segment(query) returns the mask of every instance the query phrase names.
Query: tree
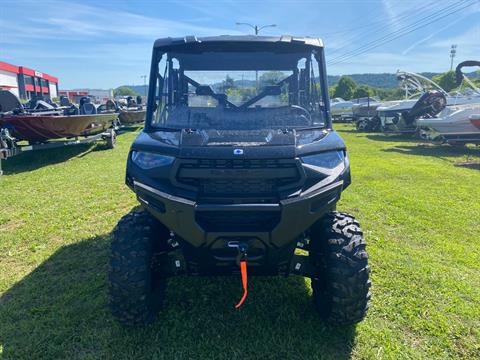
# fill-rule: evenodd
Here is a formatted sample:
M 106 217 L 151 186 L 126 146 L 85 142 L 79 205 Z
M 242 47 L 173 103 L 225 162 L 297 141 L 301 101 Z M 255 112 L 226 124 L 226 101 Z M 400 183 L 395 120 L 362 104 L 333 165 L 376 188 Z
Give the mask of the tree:
M 222 81 L 222 88 L 225 93 L 229 90 L 235 88 L 235 83 L 233 78 L 231 78 L 227 73 L 226 78 L 226 79 Z
M 432 78 L 432 80 L 442 87 L 444 90 L 448 92 L 452 90 L 457 87 L 455 73 L 454 71 L 449 71 L 442 74 L 437 75 Z
M 329 96 L 330 98 L 334 98 L 334 95 L 336 91 L 336 85 L 332 85 L 331 87 L 330 85 L 328 92 L 329 90 Z
M 339 97 L 348 100 L 352 98 L 354 93 L 357 86 L 357 85 L 353 79 L 347 76 L 342 76 L 337 83 L 333 97 Z
M 114 97 L 115 96 L 136 96 L 140 95 L 131 88 L 127 86 L 121 86 L 113 90 Z
M 259 81 L 260 87 L 264 87 L 270 85 L 274 85 L 279 82 L 283 79 L 285 78 L 285 74 L 283 72 L 279 71 L 268 71 L 263 74 L 259 77 Z
M 367 85 L 362 85 L 358 87 L 357 87 L 354 92 L 353 94 L 353 98 L 359 98 L 370 97 L 375 95 L 375 90 Z

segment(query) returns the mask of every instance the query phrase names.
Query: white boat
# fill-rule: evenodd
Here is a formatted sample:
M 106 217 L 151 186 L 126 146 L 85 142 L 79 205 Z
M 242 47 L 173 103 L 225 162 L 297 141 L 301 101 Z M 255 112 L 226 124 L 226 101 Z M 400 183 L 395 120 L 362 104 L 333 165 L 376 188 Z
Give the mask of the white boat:
M 480 116 L 480 104 L 469 104 L 446 107 L 436 118 L 422 119 L 417 119 L 417 125 L 420 131 L 420 136 L 425 139 L 439 142 L 452 144 L 469 143 L 480 144 L 480 129 L 473 124 Z
M 409 122 L 404 116 L 417 104 L 420 97 L 428 91 L 435 91 L 444 95 L 447 107 L 469 104 L 475 104 L 480 103 L 480 91 L 477 89 L 471 89 L 462 93 L 458 92 L 450 94 L 433 81 L 421 75 L 404 71 L 402 72 L 397 72 L 397 77 L 402 83 L 405 88 L 406 94 L 409 98 L 405 100 L 401 100 L 387 103 L 377 108 L 377 115 L 380 120 L 382 130 L 396 132 L 415 132 L 417 125 L 415 119 L 411 118 Z
M 418 119 L 417 124 L 421 136 L 429 140 L 438 141 L 453 144 L 462 144 L 469 143 L 480 144 L 480 91 L 461 71 L 462 67 L 469 66 L 480 66 L 480 62 L 476 61 L 466 61 L 458 65 L 456 70 L 457 78 L 457 84 L 460 85 L 466 82 L 473 88 L 470 96 L 457 97 L 450 99 L 450 101 L 457 100 L 461 104 L 452 104 L 448 106 L 435 117 L 426 119 Z
M 374 104 L 379 103 L 377 99 L 369 97 L 362 98 L 358 98 L 347 101 L 341 98 L 335 98 L 331 100 L 331 105 L 330 107 L 333 120 L 340 121 L 355 121 L 355 113 L 354 109 L 358 109 L 365 106 L 370 107 L 370 103 L 373 107 Z
M 355 103 L 351 101 L 347 101 L 341 98 L 333 98 L 330 102 L 330 110 L 334 121 L 345 121 L 351 119 L 352 119 L 353 114 L 352 113 L 352 107 Z

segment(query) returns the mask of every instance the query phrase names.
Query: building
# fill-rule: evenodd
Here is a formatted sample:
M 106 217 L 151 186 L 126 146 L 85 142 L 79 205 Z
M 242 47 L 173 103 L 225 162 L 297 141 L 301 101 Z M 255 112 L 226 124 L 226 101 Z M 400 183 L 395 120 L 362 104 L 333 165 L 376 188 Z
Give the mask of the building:
M 6 89 L 10 91 L 20 98 L 29 100 L 33 97 L 42 96 L 45 98 L 54 98 L 58 96 L 58 78 L 45 73 L 22 66 L 18 66 L 0 61 L 0 89 Z
M 113 99 L 113 89 L 104 90 L 102 89 L 75 89 L 73 90 L 63 90 L 59 91 L 59 95 L 63 96 L 67 96 L 71 101 L 78 103 L 80 98 L 87 96 L 91 98 L 95 102 L 99 103 L 103 103 L 110 99 Z

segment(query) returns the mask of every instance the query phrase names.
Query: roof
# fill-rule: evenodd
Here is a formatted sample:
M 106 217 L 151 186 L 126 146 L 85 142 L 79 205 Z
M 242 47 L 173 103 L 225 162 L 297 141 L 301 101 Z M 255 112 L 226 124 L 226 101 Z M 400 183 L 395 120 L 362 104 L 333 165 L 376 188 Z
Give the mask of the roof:
M 12 73 L 19 74 L 23 74 L 31 76 L 34 76 L 45 79 L 51 82 L 58 83 L 58 78 L 55 77 L 48 74 L 37 71 L 23 66 L 18 66 L 14 65 L 4 62 L 0 61 L 0 70 L 1 70 Z
M 261 44 L 261 43 L 274 45 L 275 43 L 282 44 L 288 44 L 303 45 L 315 47 L 323 47 L 323 43 L 320 38 L 306 37 L 296 37 L 287 35 L 277 36 L 266 36 L 244 35 L 221 35 L 219 36 L 203 37 L 189 36 L 172 38 L 172 37 L 157 39 L 154 44 L 154 48 L 167 47 L 173 47 L 185 45 L 202 44 L 217 44 L 226 43 L 224 44 L 244 43 Z

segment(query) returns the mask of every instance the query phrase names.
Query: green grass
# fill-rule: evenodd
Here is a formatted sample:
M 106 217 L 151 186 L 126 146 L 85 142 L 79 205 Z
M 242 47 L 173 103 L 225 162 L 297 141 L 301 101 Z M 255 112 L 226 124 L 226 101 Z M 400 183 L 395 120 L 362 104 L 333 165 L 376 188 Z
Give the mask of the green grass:
M 338 209 L 355 214 L 364 227 L 370 257 L 373 299 L 367 319 L 356 327 L 341 329 L 326 328 L 319 320 L 312 305 L 309 281 L 302 278 L 255 278 L 250 281 L 249 298 L 239 311 L 232 307 L 241 294 L 240 278 L 175 278 L 169 281 L 167 307 L 152 326 L 133 329 L 123 328 L 113 320 L 107 308 L 106 277 L 111 232 L 117 221 L 137 205 L 134 195 L 123 184 L 125 160 L 134 132 L 121 134 L 117 149 L 107 151 L 101 146 L 81 146 L 20 155 L 4 163 L 5 174 L 0 180 L 0 358 L 11 359 L 134 359 L 225 359 L 408 358 L 480 358 L 480 169 L 474 164 L 480 160 L 480 148 L 457 149 L 447 146 L 422 145 L 408 139 L 355 133 L 346 126 L 339 126 L 349 148 L 354 183 L 343 195 Z

